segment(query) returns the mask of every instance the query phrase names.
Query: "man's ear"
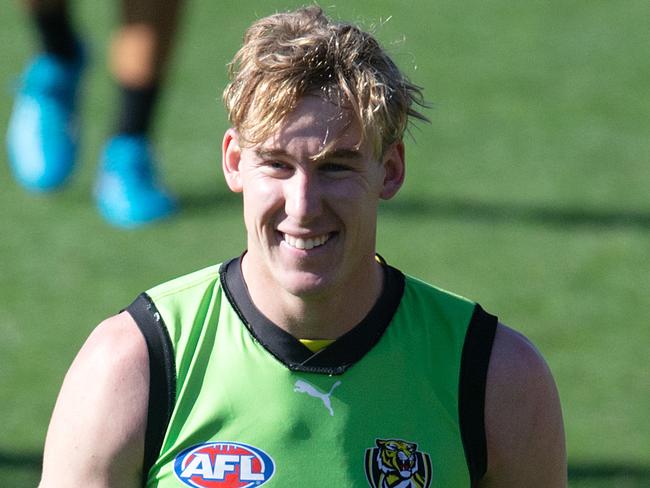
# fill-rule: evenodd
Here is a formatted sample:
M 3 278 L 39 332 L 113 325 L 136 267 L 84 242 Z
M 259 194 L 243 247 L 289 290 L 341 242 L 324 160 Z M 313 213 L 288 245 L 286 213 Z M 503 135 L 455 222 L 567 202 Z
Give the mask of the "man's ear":
M 385 171 L 383 185 L 380 195 L 381 198 L 387 200 L 393 197 L 399 190 L 404 182 L 405 172 L 404 145 L 402 141 L 398 141 L 389 146 L 384 152 L 382 159 L 382 163 Z
M 240 170 L 241 154 L 241 148 L 239 142 L 237 133 L 233 128 L 229 128 L 224 135 L 222 147 L 222 165 L 224 174 L 227 184 L 231 191 L 239 193 L 243 191 L 243 187 Z

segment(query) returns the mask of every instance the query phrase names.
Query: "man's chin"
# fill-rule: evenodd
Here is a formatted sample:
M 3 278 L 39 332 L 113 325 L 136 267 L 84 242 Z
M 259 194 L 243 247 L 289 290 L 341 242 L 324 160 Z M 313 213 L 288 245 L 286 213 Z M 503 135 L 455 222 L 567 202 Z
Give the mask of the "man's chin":
M 328 289 L 331 289 L 331 279 L 322 273 L 318 274 L 310 272 L 300 271 L 292 271 L 289 275 L 285 275 L 282 281 L 284 285 L 285 290 L 296 297 L 305 298 L 315 297 L 327 292 Z

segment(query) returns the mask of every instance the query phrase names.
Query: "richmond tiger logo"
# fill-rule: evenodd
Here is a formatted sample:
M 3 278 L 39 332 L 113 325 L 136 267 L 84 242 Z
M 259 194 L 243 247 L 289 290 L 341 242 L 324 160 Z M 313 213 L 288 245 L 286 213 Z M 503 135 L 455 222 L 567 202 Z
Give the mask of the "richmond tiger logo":
M 365 467 L 367 479 L 371 487 L 376 488 L 430 488 L 432 475 L 430 456 L 426 453 L 417 451 L 417 444 L 399 439 L 376 439 L 376 447 L 367 449 L 365 455 Z

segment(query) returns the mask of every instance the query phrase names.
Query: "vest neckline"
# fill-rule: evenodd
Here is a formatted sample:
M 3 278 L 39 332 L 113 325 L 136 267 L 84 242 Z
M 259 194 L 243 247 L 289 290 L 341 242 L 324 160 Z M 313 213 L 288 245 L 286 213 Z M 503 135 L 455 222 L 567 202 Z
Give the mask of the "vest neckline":
M 290 370 L 331 375 L 339 375 L 343 373 L 369 352 L 379 340 L 390 323 L 401 301 L 405 284 L 404 275 L 398 270 L 390 266 L 380 257 L 384 273 L 383 287 L 378 299 L 362 321 L 327 347 L 315 353 L 311 351 L 295 337 L 284 330 L 261 313 L 252 301 L 241 270 L 242 256 L 226 261 L 220 268 L 220 281 L 227 299 L 251 335 L 273 356 Z

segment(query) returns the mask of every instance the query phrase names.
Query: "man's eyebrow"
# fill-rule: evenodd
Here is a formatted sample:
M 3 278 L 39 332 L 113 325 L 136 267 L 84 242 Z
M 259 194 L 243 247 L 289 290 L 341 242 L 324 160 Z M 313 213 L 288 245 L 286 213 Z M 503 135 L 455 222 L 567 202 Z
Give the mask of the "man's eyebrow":
M 322 152 L 311 158 L 314 161 L 321 161 L 331 159 L 360 160 L 364 157 L 359 150 L 353 149 L 344 148 L 340 148 L 330 151 L 326 151 Z
M 264 159 L 272 159 L 276 158 L 287 157 L 288 153 L 284 149 L 280 148 L 255 148 L 255 153 L 259 158 Z
M 340 148 L 334 150 L 322 152 L 308 159 L 315 162 L 331 159 L 360 160 L 364 157 L 359 150 L 348 148 Z M 256 156 L 262 159 L 286 158 L 291 156 L 287 151 L 282 148 L 257 148 L 255 151 Z

